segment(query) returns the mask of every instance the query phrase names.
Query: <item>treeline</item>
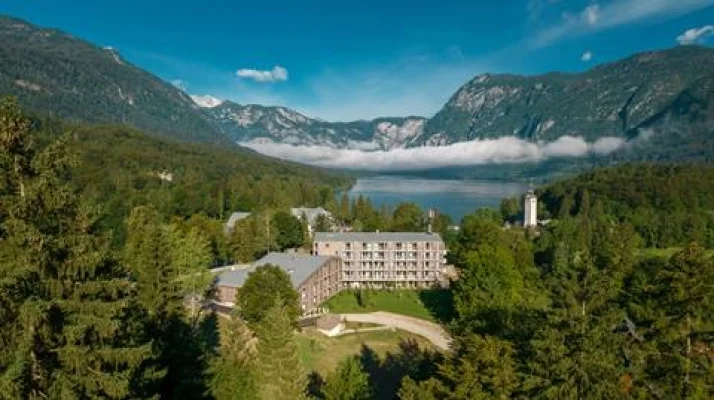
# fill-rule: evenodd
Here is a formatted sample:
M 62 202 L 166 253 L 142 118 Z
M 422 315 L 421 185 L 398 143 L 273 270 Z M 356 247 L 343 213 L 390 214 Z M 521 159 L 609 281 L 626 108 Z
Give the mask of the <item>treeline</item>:
M 632 227 L 605 214 L 592 210 L 574 217 L 564 216 L 539 233 L 504 229 L 492 213 L 481 213 L 465 217 L 457 243 L 448 256 L 460 275 L 452 288 L 457 317 L 450 327 L 454 337 L 453 348 L 429 379 L 405 378 L 399 392 L 401 400 L 516 398 L 567 399 L 668 398 L 709 399 L 714 396 L 714 260 L 698 245 L 692 244 L 670 258 L 641 259 L 635 255 L 642 242 Z
M 235 210 L 256 211 L 301 206 L 327 206 L 334 201 L 334 192 L 349 187 L 352 178 L 293 163 L 278 161 L 235 146 L 221 147 L 205 144 L 188 144 L 154 138 L 128 127 L 119 125 L 101 126 L 67 124 L 54 120 L 33 120 L 34 136 L 38 146 L 43 146 L 71 131 L 68 145 L 78 157 L 78 163 L 71 173 L 71 182 L 87 197 L 103 207 L 102 225 L 115 232 L 116 243 L 123 242 L 123 220 L 135 206 L 151 204 L 166 219 L 173 217 L 187 218 L 196 214 L 204 214 L 211 219 L 222 220 Z
M 711 194 L 714 190 L 714 167 L 706 164 L 630 164 L 621 166 L 594 170 L 571 179 L 559 181 L 537 190 L 542 218 L 572 216 L 588 213 L 592 210 L 610 216 L 619 222 L 631 225 L 647 247 L 661 248 L 680 247 L 694 241 L 708 248 L 714 248 L 714 206 L 711 200 Z M 521 211 L 521 200 L 507 199 L 502 204 L 503 216 L 515 220 Z
M 296 218 L 285 209 L 257 211 L 244 219 L 237 221 L 222 245 L 228 253 L 223 257 L 239 262 L 248 262 L 256 260 L 268 252 L 303 247 L 307 250 L 311 249 L 312 241 L 304 218 Z M 327 232 L 347 228 L 357 232 L 391 231 L 396 232 L 424 232 L 428 229 L 429 221 L 428 214 L 415 203 L 403 202 L 391 207 L 374 208 L 368 198 L 361 196 L 350 200 L 347 194 L 343 194 L 339 200 L 326 201 L 326 207 L 333 214 L 333 218 L 317 216 L 314 228 L 314 232 Z M 455 234 L 448 228 L 453 224 L 449 215 L 441 214 L 436 216 L 432 222 L 432 231 L 441 233 L 447 240 Z M 209 222 L 197 215 L 187 220 L 187 224 L 192 225 L 203 219 L 202 225 L 208 226 Z M 215 223 L 210 229 L 218 243 L 222 240 L 216 233 L 220 229 Z
M 429 220 L 428 211 L 423 209 L 418 205 L 412 202 L 404 202 L 391 206 L 383 206 L 378 208 L 373 205 L 368 197 L 360 195 L 350 201 L 347 195 L 343 193 L 336 207 L 335 214 L 338 219 L 351 226 L 353 230 L 367 232 L 382 231 L 405 232 L 422 232 L 427 230 L 431 221 L 433 231 L 441 233 L 446 232 L 454 222 L 448 214 L 437 213 L 432 221 Z
M 165 222 L 157 210 L 149 206 L 136 207 L 124 221 L 127 233 L 126 244 L 120 249 L 110 248 L 108 232 L 98 223 L 101 210 L 78 193 L 71 179 L 78 160 L 73 155 L 73 138 L 64 137 L 44 146 L 35 146 L 32 125 L 11 101 L 2 101 L 0 107 L 0 290 L 0 396 L 11 399 L 152 398 L 204 398 L 208 390 L 208 363 L 215 354 L 215 317 L 204 315 L 202 304 L 213 279 L 206 269 L 210 256 L 209 244 L 196 229 L 189 229 Z

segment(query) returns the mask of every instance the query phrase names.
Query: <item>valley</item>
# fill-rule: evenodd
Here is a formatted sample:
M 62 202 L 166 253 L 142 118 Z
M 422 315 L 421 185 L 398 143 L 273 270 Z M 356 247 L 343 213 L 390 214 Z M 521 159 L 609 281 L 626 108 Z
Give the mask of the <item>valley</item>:
M 17 96 L 23 106 L 42 115 L 75 121 L 130 124 L 151 134 L 187 141 L 242 144 L 274 156 L 271 145 L 288 145 L 280 153 L 280 158 L 329 167 L 359 169 L 365 161 L 327 163 L 305 153 L 351 151 L 340 157 L 371 160 L 380 151 L 386 161 L 404 149 L 411 149 L 410 158 L 420 158 L 433 153 L 438 160 L 424 163 L 423 171 L 439 168 L 460 168 L 470 170 L 469 175 L 477 175 L 481 165 L 516 164 L 554 160 L 547 174 L 568 171 L 570 163 L 582 163 L 581 158 L 595 158 L 588 166 L 655 159 L 691 161 L 712 159 L 714 71 L 714 49 L 700 46 L 682 46 L 663 50 L 643 52 L 578 73 L 552 73 L 530 76 L 481 73 L 457 90 L 443 108 L 430 117 L 384 117 L 371 120 L 328 122 L 286 107 L 239 103 L 206 95 L 192 95 L 124 60 L 116 49 L 96 46 L 58 30 L 41 28 L 11 17 L 0 17 L 0 56 L 7 61 L 0 65 L 0 93 Z M 383 172 L 400 168 L 377 165 Z M 583 146 L 594 146 L 594 152 L 583 152 Z M 458 144 L 469 144 L 468 149 L 453 146 Z M 468 156 L 452 157 L 466 151 Z
M 60 3 L 39 0 L 4 4 L 0 18 L 0 398 L 12 400 L 64 399 L 252 400 L 714 399 L 714 70 L 713 0 L 680 1 L 596 0 L 583 5 L 553 0 L 524 0 L 519 3 L 445 1 L 435 5 L 301 2 L 186 4 L 179 2 Z

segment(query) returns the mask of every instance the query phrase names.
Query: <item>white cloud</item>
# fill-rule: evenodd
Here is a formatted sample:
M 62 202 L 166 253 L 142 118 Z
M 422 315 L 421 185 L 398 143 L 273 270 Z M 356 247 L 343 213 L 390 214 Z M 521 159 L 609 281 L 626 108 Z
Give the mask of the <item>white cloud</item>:
M 242 145 L 267 155 L 312 165 L 326 167 L 380 171 L 418 170 L 454 166 L 464 166 L 500 163 L 536 162 L 555 157 L 580 157 L 592 154 L 608 154 L 623 147 L 626 143 L 623 139 L 614 137 L 602 138 L 593 143 L 588 143 L 580 137 L 564 136 L 552 142 L 535 143 L 512 137 L 456 143 L 447 146 L 398 149 L 387 151 L 365 151 L 357 149 L 336 149 L 324 146 L 300 146 L 274 143 L 263 140 L 254 142 L 242 143 Z
M 582 54 L 581 59 L 582 61 L 587 62 L 591 61 L 593 57 L 593 53 L 591 51 L 587 51 Z
M 600 17 L 600 7 L 598 4 L 594 4 L 585 8 L 585 9 L 582 13 L 583 19 L 590 25 L 596 25 Z
M 527 4 L 526 8 L 528 12 L 528 16 L 530 21 L 535 21 L 541 18 L 542 14 L 550 8 L 557 4 L 562 2 L 564 0 L 529 0 Z
M 699 28 L 695 28 L 689 29 L 681 34 L 675 39 L 682 45 L 687 45 L 699 43 L 703 42 L 707 37 L 714 35 L 714 25 L 707 25 Z
M 204 96 L 196 95 L 190 95 L 191 99 L 200 107 L 205 108 L 213 108 L 221 105 L 224 101 L 215 97 L 208 95 L 202 95 Z
M 645 22 L 654 20 L 669 19 L 696 11 L 703 8 L 714 5 L 714 0 L 612 0 L 607 2 L 594 3 L 575 14 L 564 14 L 562 19 L 556 24 L 538 32 L 529 40 L 529 44 L 536 48 L 548 46 L 562 39 L 575 37 L 632 23 Z
M 277 65 L 271 70 L 242 69 L 240 69 L 235 73 L 239 78 L 250 79 L 254 81 L 263 83 L 268 82 L 270 83 L 275 82 L 283 82 L 288 80 L 288 71 L 283 67 Z

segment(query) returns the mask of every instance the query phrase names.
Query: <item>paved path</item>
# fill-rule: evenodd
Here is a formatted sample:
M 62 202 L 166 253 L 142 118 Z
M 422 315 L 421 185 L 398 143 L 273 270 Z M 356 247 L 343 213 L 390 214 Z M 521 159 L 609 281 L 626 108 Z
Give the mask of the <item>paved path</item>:
M 350 322 L 356 322 L 378 324 L 396 328 L 416 334 L 425 338 L 442 350 L 448 350 L 451 339 L 448 334 L 440 325 L 420 319 L 387 312 L 373 312 L 375 313 L 353 314 L 340 314 L 342 320 Z

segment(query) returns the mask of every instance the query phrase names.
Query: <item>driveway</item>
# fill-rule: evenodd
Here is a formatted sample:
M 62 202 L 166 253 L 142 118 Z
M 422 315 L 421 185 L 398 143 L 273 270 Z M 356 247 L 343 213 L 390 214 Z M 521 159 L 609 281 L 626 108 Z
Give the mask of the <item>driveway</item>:
M 420 319 L 387 312 L 372 312 L 374 313 L 354 314 L 340 314 L 341 319 L 348 322 L 355 322 L 377 324 L 396 328 L 424 337 L 441 350 L 448 350 L 451 339 L 449 335 L 440 325 Z

